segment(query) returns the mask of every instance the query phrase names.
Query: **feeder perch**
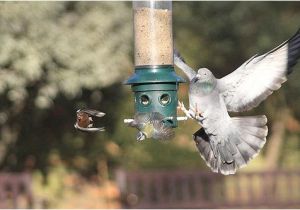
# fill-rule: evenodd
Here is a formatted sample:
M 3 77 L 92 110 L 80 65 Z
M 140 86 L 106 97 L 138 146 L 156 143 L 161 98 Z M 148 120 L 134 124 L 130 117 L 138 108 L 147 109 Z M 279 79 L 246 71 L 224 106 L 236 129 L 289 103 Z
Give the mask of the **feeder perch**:
M 124 83 L 131 86 L 134 93 L 135 103 L 135 113 L 159 112 L 166 117 L 165 123 L 172 127 L 177 127 L 177 107 L 178 103 L 177 92 L 179 84 L 186 81 L 177 75 L 174 70 L 173 55 L 172 17 L 172 1 L 133 1 L 134 19 L 134 45 L 135 49 L 134 53 L 135 59 L 135 73 Z

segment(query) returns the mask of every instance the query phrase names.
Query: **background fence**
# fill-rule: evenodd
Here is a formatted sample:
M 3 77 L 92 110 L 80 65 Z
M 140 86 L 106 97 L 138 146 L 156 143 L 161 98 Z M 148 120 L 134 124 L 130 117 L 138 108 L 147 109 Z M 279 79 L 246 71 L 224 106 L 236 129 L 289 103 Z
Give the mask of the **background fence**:
M 265 208 L 269 207 L 278 208 L 300 207 L 300 171 L 280 171 L 239 173 L 235 175 L 228 176 L 224 176 L 208 172 L 196 171 L 173 171 L 129 172 L 118 170 L 116 179 L 121 190 L 123 206 L 129 208 L 224 208 L 228 207 L 257 208 Z
M 232 176 L 224 176 L 208 172 L 198 171 L 141 171 L 129 172 L 122 170 L 118 170 L 116 174 L 116 182 L 121 192 L 120 201 L 124 208 L 300 208 L 300 171 L 276 171 L 239 173 Z M 24 173 L 13 174 L 11 173 L 0 173 L 0 208 L 29 208 L 33 206 L 32 184 L 30 174 Z
M 31 178 L 30 174 L 24 173 L 1 173 L 0 176 L 0 208 L 31 208 L 32 206 L 33 200 L 31 188 Z

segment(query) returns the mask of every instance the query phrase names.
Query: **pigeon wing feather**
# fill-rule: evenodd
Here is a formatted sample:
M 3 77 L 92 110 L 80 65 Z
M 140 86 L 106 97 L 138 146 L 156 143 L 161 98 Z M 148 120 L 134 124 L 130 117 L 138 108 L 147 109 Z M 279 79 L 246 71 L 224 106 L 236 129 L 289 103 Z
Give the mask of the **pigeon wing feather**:
M 196 73 L 190 66 L 188 66 L 183 58 L 175 48 L 174 50 L 174 64 L 183 71 L 190 81 L 195 77 Z
M 300 29 L 292 38 L 291 38 L 274 49 L 263 55 L 259 56 L 254 56 L 233 72 L 226 76 L 218 80 L 218 89 L 223 97 L 228 111 L 235 112 L 240 112 L 249 110 L 257 106 L 270 95 L 281 87 L 281 84 L 287 80 L 286 76 L 292 72 L 292 68 L 297 62 L 300 56 Z

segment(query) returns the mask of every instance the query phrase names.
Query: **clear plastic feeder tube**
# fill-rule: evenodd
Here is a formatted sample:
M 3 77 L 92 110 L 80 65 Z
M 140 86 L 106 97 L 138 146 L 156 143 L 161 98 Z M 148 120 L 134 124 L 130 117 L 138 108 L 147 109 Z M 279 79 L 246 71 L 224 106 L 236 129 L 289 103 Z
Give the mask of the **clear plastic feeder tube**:
M 172 24 L 172 1 L 133 1 L 134 17 L 134 30 L 135 52 L 135 66 L 154 66 L 169 65 L 173 65 L 173 47 Z

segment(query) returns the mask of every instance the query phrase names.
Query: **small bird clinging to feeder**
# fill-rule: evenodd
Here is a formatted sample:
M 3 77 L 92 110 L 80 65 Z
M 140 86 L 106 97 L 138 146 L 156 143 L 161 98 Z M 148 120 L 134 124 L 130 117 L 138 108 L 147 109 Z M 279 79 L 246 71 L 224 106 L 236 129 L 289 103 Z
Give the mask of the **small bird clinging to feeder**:
M 170 139 L 174 137 L 175 133 L 172 127 L 168 126 L 164 123 L 165 117 L 161 114 L 157 112 L 152 112 L 148 113 L 136 113 L 134 117 L 134 119 L 128 119 L 124 121 L 130 126 L 136 128 L 140 131 L 137 133 L 137 140 L 140 141 L 144 140 L 147 138 L 151 138 L 159 140 L 163 140 Z
M 76 111 L 77 117 L 77 119 L 75 125 L 74 123 L 74 127 L 78 130 L 86 132 L 90 132 L 105 131 L 105 128 L 103 127 L 98 128 L 94 127 L 93 126 L 93 121 L 92 117 L 102 117 L 106 114 L 105 113 L 97 111 L 98 110 L 88 109 L 80 109 Z

